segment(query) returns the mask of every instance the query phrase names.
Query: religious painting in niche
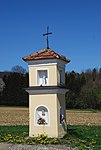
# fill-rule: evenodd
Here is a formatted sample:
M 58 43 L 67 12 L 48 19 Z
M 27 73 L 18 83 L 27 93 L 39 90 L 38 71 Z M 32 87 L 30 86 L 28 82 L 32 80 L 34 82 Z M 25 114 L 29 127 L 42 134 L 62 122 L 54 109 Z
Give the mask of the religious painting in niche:
M 60 123 L 61 125 L 64 121 L 64 111 L 62 107 L 60 109 Z
M 48 83 L 48 75 L 47 70 L 37 70 L 37 84 L 40 85 L 47 85 Z
M 39 106 L 36 110 L 35 118 L 37 126 L 38 125 L 48 125 L 49 123 L 49 113 L 47 108 L 43 106 Z

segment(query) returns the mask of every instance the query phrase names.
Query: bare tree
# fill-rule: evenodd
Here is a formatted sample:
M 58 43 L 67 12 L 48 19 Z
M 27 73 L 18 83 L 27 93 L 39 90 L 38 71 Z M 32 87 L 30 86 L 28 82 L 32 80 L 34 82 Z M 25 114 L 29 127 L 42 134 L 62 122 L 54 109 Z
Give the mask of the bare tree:
M 26 69 L 25 69 L 21 66 L 17 65 L 11 68 L 12 73 L 13 72 L 20 73 L 21 74 L 25 74 L 26 73 Z
M 0 93 L 3 92 L 3 89 L 5 85 L 4 80 L 3 82 L 2 78 L 0 78 Z

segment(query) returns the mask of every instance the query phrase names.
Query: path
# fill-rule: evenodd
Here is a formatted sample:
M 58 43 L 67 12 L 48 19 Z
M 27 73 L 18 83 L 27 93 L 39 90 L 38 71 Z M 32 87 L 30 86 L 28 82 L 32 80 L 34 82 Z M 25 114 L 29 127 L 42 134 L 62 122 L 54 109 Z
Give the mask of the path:
M 68 147 L 65 145 L 45 145 L 47 146 L 43 145 L 32 145 L 22 144 L 24 145 L 20 144 L 14 144 L 0 143 L 0 150 L 78 150 L 78 148 L 72 148 Z

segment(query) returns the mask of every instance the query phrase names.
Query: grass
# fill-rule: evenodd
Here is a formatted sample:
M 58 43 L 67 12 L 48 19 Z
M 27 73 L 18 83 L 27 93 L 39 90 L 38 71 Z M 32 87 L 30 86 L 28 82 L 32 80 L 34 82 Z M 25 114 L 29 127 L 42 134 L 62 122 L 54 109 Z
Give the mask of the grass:
M 101 126 L 68 126 L 68 131 L 67 133 L 62 140 L 62 143 L 67 144 L 68 144 L 73 147 L 79 147 L 80 150 L 90 150 L 88 149 L 100 150 L 101 148 Z
M 58 139 L 51 139 L 51 143 L 56 144 L 67 144 L 65 145 L 73 147 L 77 147 L 81 150 L 100 150 L 101 148 L 101 126 L 68 126 L 68 130 L 66 135 L 61 139 L 57 140 Z M 38 143 L 46 144 L 50 142 L 50 139 L 46 136 L 39 136 L 35 139 L 31 139 L 24 141 L 24 138 L 28 136 L 28 126 L 0 126 L 0 134 L 1 142 L 4 141 L 4 142 L 21 143 L 25 142 L 29 144 L 34 144 L 40 142 Z M 10 137 L 10 141 L 9 139 Z
M 27 136 L 28 136 L 28 126 L 24 126 L 21 125 L 17 126 L 0 126 L 0 134 L 1 136 L 5 134 L 19 135 L 24 136 L 22 135 Z

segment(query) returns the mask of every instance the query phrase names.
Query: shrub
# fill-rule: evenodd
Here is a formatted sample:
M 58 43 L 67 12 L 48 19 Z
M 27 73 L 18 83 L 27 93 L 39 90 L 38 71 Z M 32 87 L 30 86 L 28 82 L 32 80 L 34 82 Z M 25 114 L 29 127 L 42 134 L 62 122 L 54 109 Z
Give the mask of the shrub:
M 13 135 L 9 134 L 4 134 L 6 135 L 0 135 L 0 142 L 16 143 L 20 144 L 21 143 L 26 143 L 31 145 L 36 144 L 45 144 L 43 145 L 48 144 L 59 144 L 59 139 L 57 138 L 50 138 L 46 135 L 44 134 L 40 134 L 36 137 L 31 138 L 27 139 L 26 140 L 24 136 Z

